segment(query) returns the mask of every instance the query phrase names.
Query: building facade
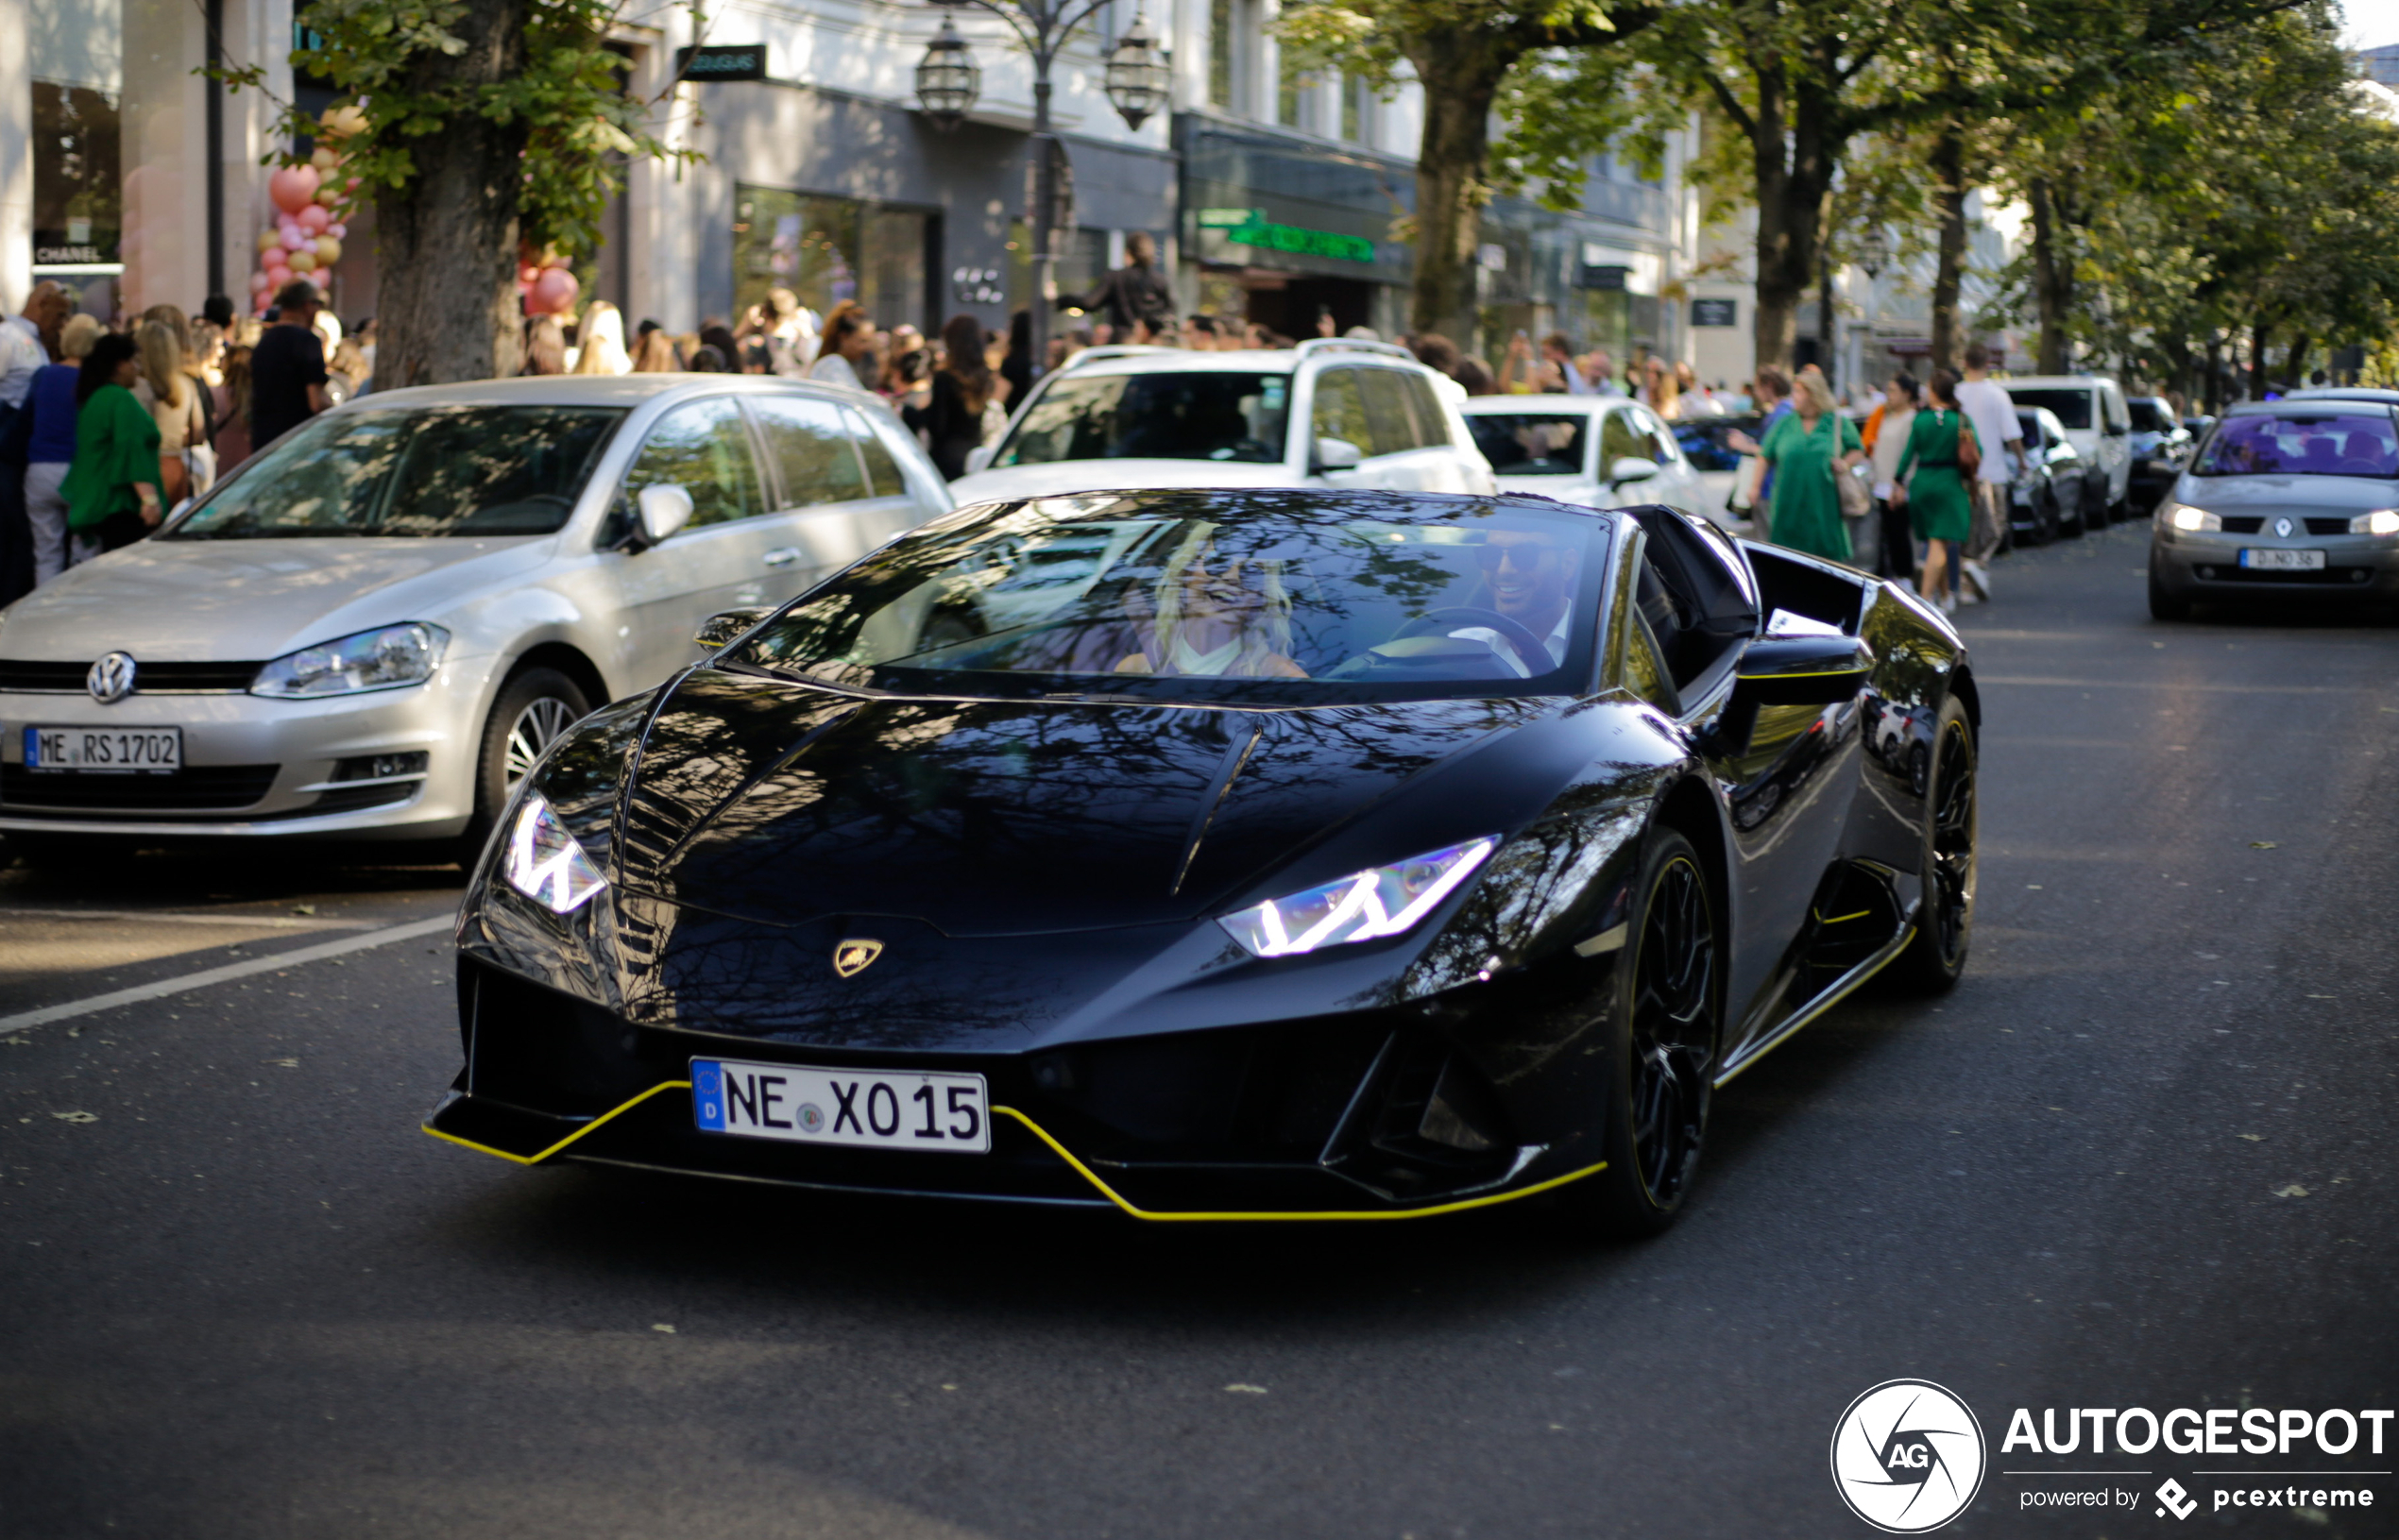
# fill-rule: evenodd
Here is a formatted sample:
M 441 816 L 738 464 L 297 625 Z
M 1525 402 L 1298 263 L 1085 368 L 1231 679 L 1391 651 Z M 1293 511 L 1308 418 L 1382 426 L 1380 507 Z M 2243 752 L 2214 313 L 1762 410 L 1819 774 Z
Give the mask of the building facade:
M 739 314 L 778 286 L 816 310 L 859 298 L 884 323 L 931 327 L 962 311 L 995 328 L 1033 301 L 1027 212 L 1031 61 L 1004 23 L 972 8 L 950 12 L 980 68 L 980 96 L 962 126 L 944 133 L 916 108 L 913 71 L 946 13 L 894 0 L 744 0 L 725 8 L 631 10 L 611 40 L 661 139 L 702 157 L 696 164 L 635 163 L 604 220 L 603 247 L 577 268 L 584 293 L 680 332 Z M 1142 0 L 1112 0 L 1069 44 L 1053 68 L 1053 121 L 1071 165 L 1072 215 L 1056 238 L 1058 296 L 1071 305 L 1143 230 L 1158 243 L 1182 307 L 1310 336 L 1322 318 L 1391 335 L 1406 329 L 1421 92 L 1410 82 L 1380 96 L 1354 78 L 1307 76 L 1287 64 L 1271 34 L 1276 0 L 1158 0 L 1147 19 L 1171 50 L 1173 108 L 1131 129 L 1105 99 L 1104 59 Z M 265 192 L 274 102 L 320 110 L 333 95 L 305 66 L 310 35 L 294 27 L 293 0 L 18 0 L 0 8 L 0 300 L 46 277 L 75 288 L 88 312 L 118 317 L 164 302 L 194 310 L 212 293 L 243 297 L 272 212 Z M 1480 337 L 1460 340 L 1496 359 L 1513 332 L 1564 331 L 1579 347 L 1689 358 L 1695 333 L 1682 301 L 1697 234 L 1676 151 L 1662 179 L 1596 161 L 1570 215 L 1507 197 L 1485 210 L 1479 267 Z M 353 220 L 338 263 L 322 276 L 338 315 L 353 323 L 376 308 L 372 213 Z M 756 46 L 762 79 L 678 79 L 678 62 L 694 44 Z M 213 87 L 194 72 L 210 63 L 264 68 L 268 93 Z

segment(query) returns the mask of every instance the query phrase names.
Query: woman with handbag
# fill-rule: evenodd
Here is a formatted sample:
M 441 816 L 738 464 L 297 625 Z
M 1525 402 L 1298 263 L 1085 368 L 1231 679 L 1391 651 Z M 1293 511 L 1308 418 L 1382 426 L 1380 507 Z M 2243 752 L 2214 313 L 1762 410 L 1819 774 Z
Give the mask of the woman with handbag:
M 160 495 L 163 465 L 158 423 L 135 397 L 133 386 L 141 381 L 141 361 L 133 339 L 112 332 L 99 337 L 79 366 L 76 394 L 77 406 L 75 456 L 60 489 L 68 508 L 68 527 L 75 536 L 76 561 L 139 541 L 160 523 L 167 505 Z
M 1821 374 L 1807 370 L 1796 380 L 1792 412 L 1775 423 L 1759 448 L 1760 456 L 1774 473 L 1768 539 L 1777 544 L 1843 563 L 1853 555 L 1844 519 L 1845 481 L 1864 491 L 1851 471 L 1863 456 L 1856 427 L 1841 415 Z
M 201 386 L 185 372 L 185 351 L 181 330 L 165 319 L 150 318 L 140 322 L 134 340 L 138 352 L 139 378 L 134 396 L 150 413 L 159 431 L 160 486 L 165 506 L 170 509 L 203 488 L 196 485 L 186 453 L 193 445 L 207 446 L 206 417 L 199 401 Z
M 1957 599 L 1946 590 L 1951 566 L 1971 530 L 1972 509 L 1966 488 L 1980 465 L 1979 445 L 1954 397 L 1959 376 L 1945 368 L 1931 377 L 1927 408 L 1914 414 L 1907 445 L 1894 475 L 1893 499 L 1910 510 L 1913 528 L 1928 548 L 1920 573 L 1919 595 L 1947 613 L 1954 612 Z
M 983 328 L 977 318 L 963 313 L 952 317 L 943 330 L 944 366 L 932 376 L 928 405 L 905 405 L 901 414 L 907 426 L 928 435 L 928 453 L 946 480 L 955 481 L 966 473 L 966 458 L 988 438 L 987 411 L 1006 398 L 1009 386 L 987 364 Z

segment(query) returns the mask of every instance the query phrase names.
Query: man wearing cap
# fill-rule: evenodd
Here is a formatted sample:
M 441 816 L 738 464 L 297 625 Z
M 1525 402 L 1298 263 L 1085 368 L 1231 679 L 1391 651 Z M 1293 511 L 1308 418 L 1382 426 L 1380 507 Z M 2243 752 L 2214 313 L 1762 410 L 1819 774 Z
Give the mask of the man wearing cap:
M 331 405 L 326 390 L 329 379 L 323 345 L 313 324 L 322 302 L 319 293 L 309 280 L 297 279 L 284 285 L 274 297 L 279 315 L 255 347 L 251 361 L 251 442 L 260 449 Z

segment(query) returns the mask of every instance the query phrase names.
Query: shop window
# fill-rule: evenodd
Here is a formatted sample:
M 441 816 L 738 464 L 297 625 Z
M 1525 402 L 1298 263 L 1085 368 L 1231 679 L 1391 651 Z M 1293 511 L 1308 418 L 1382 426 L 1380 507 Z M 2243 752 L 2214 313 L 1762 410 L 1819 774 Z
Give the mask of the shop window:
M 691 496 L 694 507 L 690 527 L 730 522 L 764 512 L 764 499 L 742 415 L 733 397 L 720 397 L 682 406 L 667 415 L 652 431 L 626 479 L 624 496 L 628 503 L 642 488 L 655 484 L 679 484 Z
M 740 185 L 737 190 L 735 235 L 735 301 L 738 310 L 762 302 L 773 288 L 786 288 L 820 315 L 841 301 L 859 297 L 862 204 L 854 200 Z
M 1356 369 L 1337 368 L 1321 371 L 1315 381 L 1310 431 L 1315 438 L 1336 438 L 1358 448 L 1362 454 L 1377 452 L 1371 448 L 1366 408 L 1361 397 Z
M 122 224 L 119 98 L 116 93 L 36 79 L 32 85 L 34 201 L 33 236 L 35 267 L 117 262 Z
M 1308 107 L 1317 84 L 1315 77 L 1299 67 L 1294 51 L 1286 49 L 1281 53 L 1279 62 L 1277 121 L 1284 126 L 1307 130 L 1312 127 Z
M 1213 105 L 1230 110 L 1235 106 L 1234 99 L 1234 84 L 1235 16 L 1238 0 L 1210 0 L 1209 80 L 1209 100 Z
M 839 408 L 830 402 L 758 396 L 749 403 L 759 421 L 770 454 L 780 471 L 783 506 L 797 507 L 855 499 L 867 495 L 858 455 Z
M 864 261 L 859 296 L 879 327 L 886 330 L 907 322 L 928 331 L 937 330 L 943 316 L 924 314 L 928 290 L 927 262 L 930 215 L 910 211 L 876 208 L 865 216 Z
M 1361 381 L 1366 420 L 1371 446 L 1367 452 L 1377 455 L 1404 452 L 1417 448 L 1420 441 L 1411 419 L 1404 378 L 1398 369 L 1369 368 L 1356 371 Z
M 1365 79 L 1353 74 L 1343 76 L 1341 83 L 1341 119 L 1340 137 L 1346 141 L 1358 142 L 1368 138 L 1368 125 L 1370 121 L 1370 93 Z

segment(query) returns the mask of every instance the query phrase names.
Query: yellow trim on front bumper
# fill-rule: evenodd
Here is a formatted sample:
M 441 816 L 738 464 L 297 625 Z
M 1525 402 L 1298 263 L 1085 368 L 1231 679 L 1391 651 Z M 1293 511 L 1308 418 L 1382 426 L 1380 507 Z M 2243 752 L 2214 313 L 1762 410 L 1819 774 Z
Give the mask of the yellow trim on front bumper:
M 1005 1114 L 1023 1125 L 1127 1215 L 1148 1222 L 1236 1222 L 1388 1220 L 1420 1218 L 1491 1206 L 1538 1193 L 1606 1170 L 1607 1161 L 1520 1189 L 1419 1209 L 1396 1210 L 1294 1211 L 1188 1211 L 1165 1212 L 1142 1210 L 1122 1196 L 1030 1118 L 1011 1108 L 995 1105 L 991 1109 L 995 1115 Z
M 457 1137 L 428 1125 L 420 1125 L 420 1131 L 455 1144 L 522 1165 L 537 1164 L 655 1095 L 666 1091 L 691 1088 L 689 1080 L 672 1080 L 657 1084 L 601 1116 L 545 1149 L 530 1157 L 518 1155 Z
M 1124 1197 L 1029 1117 L 1012 1108 L 995 1105 L 990 1109 L 995 1116 L 1005 1115 L 1022 1125 L 1126 1215 L 1148 1222 L 1373 1221 L 1421 1218 L 1488 1207 L 1536 1194 L 1595 1175 L 1608 1167 L 1604 1161 L 1520 1189 L 1421 1208 L 1400 1210 L 1286 1211 L 1154 1211 L 1141 1209 Z M 433 1137 L 521 1165 L 538 1164 L 614 1119 L 662 1092 L 690 1089 L 689 1080 L 670 1080 L 654 1086 L 535 1155 L 522 1157 L 424 1125 L 420 1129 Z

